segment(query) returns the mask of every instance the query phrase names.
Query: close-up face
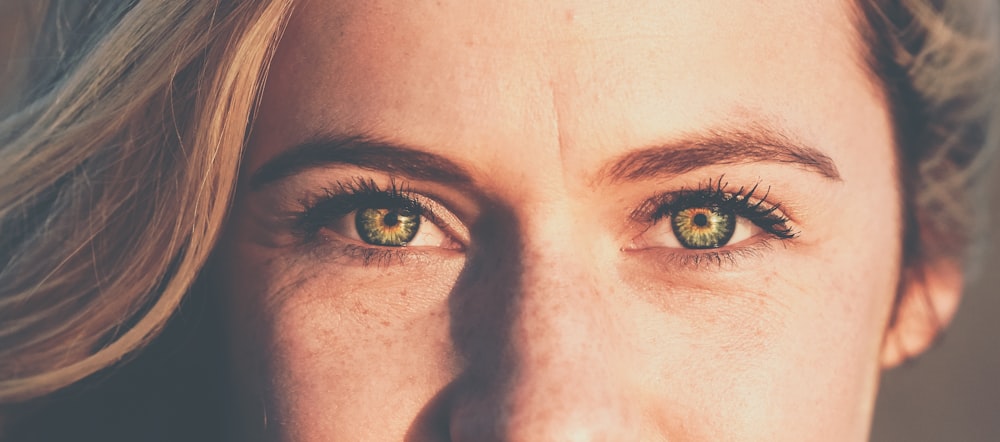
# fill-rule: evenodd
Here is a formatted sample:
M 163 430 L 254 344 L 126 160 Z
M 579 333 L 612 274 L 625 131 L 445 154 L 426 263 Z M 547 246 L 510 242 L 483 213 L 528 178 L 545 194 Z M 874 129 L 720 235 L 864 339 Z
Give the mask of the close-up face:
M 247 435 L 281 441 L 543 441 L 554 440 L 747 441 L 862 440 L 867 439 L 886 333 L 900 278 L 902 216 L 891 121 L 883 95 L 866 66 L 855 4 L 844 0 L 750 2 L 745 0 L 616 2 L 569 0 L 545 1 L 307 1 L 296 7 L 273 60 L 244 160 L 236 201 L 217 259 L 241 407 L 238 422 Z

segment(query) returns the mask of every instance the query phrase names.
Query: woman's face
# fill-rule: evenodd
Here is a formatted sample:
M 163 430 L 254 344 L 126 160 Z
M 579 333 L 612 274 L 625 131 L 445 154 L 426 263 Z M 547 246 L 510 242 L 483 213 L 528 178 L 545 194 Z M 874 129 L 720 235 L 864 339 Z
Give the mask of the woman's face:
M 297 8 L 271 68 L 220 262 L 246 433 L 287 441 L 561 440 L 838 441 L 866 439 L 879 370 L 879 356 L 900 273 L 900 216 L 889 117 L 865 65 L 851 2 L 782 0 L 765 3 L 737 0 L 628 2 L 580 1 L 367 1 L 306 2 Z

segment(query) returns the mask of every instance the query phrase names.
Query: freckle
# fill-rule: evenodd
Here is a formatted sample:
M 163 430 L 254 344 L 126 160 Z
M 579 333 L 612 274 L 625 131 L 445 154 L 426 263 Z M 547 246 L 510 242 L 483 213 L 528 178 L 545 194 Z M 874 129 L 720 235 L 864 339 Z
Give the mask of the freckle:
M 401 291 L 400 294 L 401 297 L 406 297 L 408 293 L 407 292 L 405 289 Z

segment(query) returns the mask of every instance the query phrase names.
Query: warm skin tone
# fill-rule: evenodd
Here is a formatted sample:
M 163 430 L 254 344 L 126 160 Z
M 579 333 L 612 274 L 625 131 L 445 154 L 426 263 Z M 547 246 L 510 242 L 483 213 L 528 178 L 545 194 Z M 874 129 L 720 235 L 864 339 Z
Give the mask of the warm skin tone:
M 308 1 L 298 7 L 274 62 L 247 155 L 231 228 L 219 254 L 247 435 L 285 441 L 492 440 L 849 441 L 866 440 L 880 368 L 924 347 L 935 331 L 926 327 L 889 327 L 899 280 L 901 224 L 889 114 L 863 63 L 849 2 L 672 1 L 619 3 L 590 1 L 526 2 L 522 1 Z M 730 240 L 716 249 L 686 250 L 672 232 L 669 216 L 656 223 L 635 214 L 658 196 L 701 187 L 722 177 L 726 195 L 760 184 L 754 199 L 784 217 L 795 238 L 784 239 L 743 219 Z M 361 178 L 385 190 L 394 183 L 428 209 L 417 235 L 402 249 L 365 243 L 350 211 L 304 235 L 291 219 L 319 197 Z M 308 168 L 272 163 L 308 142 L 361 135 L 433 156 L 436 169 L 364 156 L 380 146 L 355 146 L 335 163 L 317 164 L 317 153 L 335 146 L 314 146 Z M 955 304 L 956 278 L 929 278 L 934 307 L 947 314 Z M 640 170 L 626 170 L 646 148 L 664 160 Z

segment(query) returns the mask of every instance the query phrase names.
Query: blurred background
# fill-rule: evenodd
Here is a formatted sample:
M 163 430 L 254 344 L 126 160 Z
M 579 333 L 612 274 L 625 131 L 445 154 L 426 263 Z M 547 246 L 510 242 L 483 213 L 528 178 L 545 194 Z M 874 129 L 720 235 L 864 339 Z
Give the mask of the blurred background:
M 969 285 L 959 311 L 952 325 L 935 348 L 908 364 L 884 374 L 877 404 L 871 440 L 875 442 L 935 442 L 948 441 L 971 442 L 1000 442 L 1000 265 L 1000 233 L 994 233 L 993 241 L 984 257 L 980 278 Z M 19 49 L 26 41 L 22 32 L 30 21 L 34 2 L 0 0 L 0 96 L 5 92 L 5 87 L 16 74 L 24 55 Z M 1000 190 L 993 197 L 994 220 L 1000 222 Z M 1000 163 L 996 163 L 992 174 L 994 185 L 1000 184 Z M 0 115 L 4 115 L 3 100 L 0 100 Z
M 931 442 L 950 441 L 991 442 L 1000 441 L 1000 264 L 1000 233 L 993 228 L 991 241 L 981 263 L 979 278 L 970 282 L 953 322 L 936 346 L 922 356 L 905 365 L 884 374 L 877 404 L 871 440 L 875 442 Z M 991 201 L 993 226 L 1000 220 L 1000 162 L 994 162 L 990 176 L 995 191 Z

